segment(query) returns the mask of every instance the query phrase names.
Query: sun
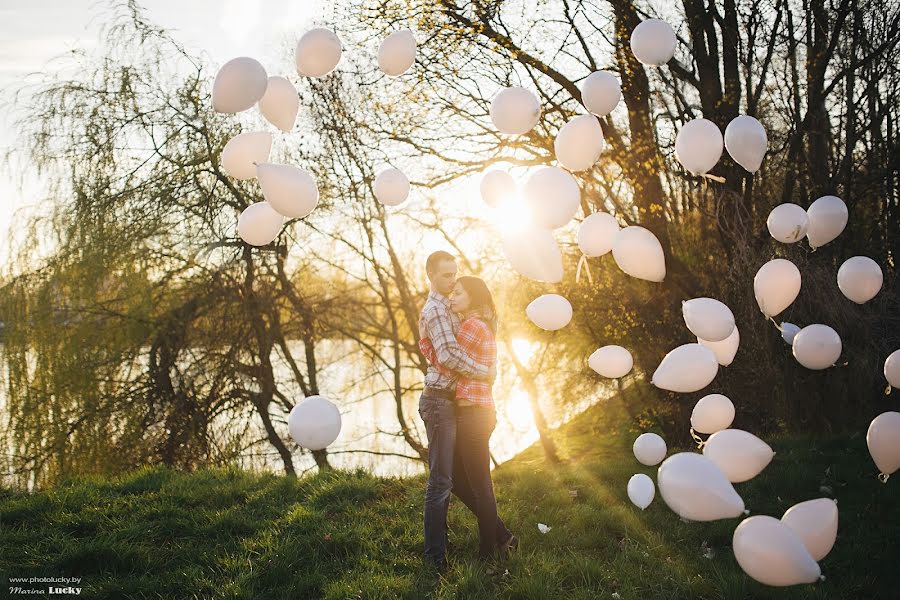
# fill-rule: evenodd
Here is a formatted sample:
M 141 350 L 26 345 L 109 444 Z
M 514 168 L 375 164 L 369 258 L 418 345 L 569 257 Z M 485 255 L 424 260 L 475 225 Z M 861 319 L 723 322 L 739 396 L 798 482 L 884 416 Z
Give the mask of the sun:
M 528 395 L 524 390 L 515 390 L 506 402 L 505 409 L 508 420 L 514 429 L 518 431 L 525 432 L 536 429 Z
M 495 207 L 490 209 L 490 214 L 489 218 L 494 227 L 503 234 L 509 234 L 524 230 L 533 225 L 533 220 L 532 215 L 527 203 L 524 198 L 519 192 L 506 197 Z

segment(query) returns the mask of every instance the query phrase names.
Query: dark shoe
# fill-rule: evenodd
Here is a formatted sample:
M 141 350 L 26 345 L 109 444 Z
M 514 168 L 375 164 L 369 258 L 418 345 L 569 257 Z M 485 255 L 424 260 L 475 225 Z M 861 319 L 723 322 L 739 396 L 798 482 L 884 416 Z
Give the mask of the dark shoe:
M 503 558 L 507 558 L 518 551 L 520 542 L 518 537 L 512 534 L 509 539 L 505 543 L 500 546 L 500 553 Z
M 439 561 L 426 557 L 423 561 L 426 569 L 432 570 L 436 572 L 441 575 L 446 574 L 449 569 L 449 565 L 446 559 Z

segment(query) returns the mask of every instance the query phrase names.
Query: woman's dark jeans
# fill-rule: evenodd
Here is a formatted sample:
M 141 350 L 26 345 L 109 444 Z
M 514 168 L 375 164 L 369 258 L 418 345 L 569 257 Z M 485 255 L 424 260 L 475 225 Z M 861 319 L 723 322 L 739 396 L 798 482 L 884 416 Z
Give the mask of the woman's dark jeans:
M 496 416 L 494 408 L 478 406 L 456 406 L 457 423 L 452 485 L 452 490 L 477 517 L 479 529 L 479 557 L 488 558 L 494 555 L 500 546 L 508 541 L 512 535 L 498 515 L 496 502 L 493 490 L 490 468 L 489 440 L 496 425 Z

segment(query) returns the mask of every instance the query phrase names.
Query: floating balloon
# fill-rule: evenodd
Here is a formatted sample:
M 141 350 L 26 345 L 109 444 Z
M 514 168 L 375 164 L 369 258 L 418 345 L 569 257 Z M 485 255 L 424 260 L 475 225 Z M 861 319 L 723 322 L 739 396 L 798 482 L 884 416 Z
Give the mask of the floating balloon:
M 571 174 L 557 167 L 542 167 L 533 173 L 526 182 L 524 188 L 524 196 L 536 223 L 548 229 L 554 229 L 566 225 L 574 216 L 580 205 L 580 190 L 577 182 Z
M 259 102 L 260 111 L 267 120 L 282 131 L 289 132 L 293 130 L 299 109 L 299 98 L 296 88 L 288 79 L 278 76 L 273 76 L 268 79 L 267 87 L 264 95 Z
M 588 111 L 599 117 L 607 115 L 614 109 L 621 99 L 621 84 L 614 74 L 605 71 L 596 71 L 589 75 L 582 84 L 582 103 Z
M 633 30 L 630 41 L 630 47 L 635 57 L 642 63 L 649 66 L 660 66 L 667 63 L 674 56 L 676 45 L 676 39 L 675 32 L 669 24 L 659 19 L 648 19 L 643 21 Z
M 227 174 L 239 180 L 246 180 L 256 177 L 256 164 L 268 162 L 272 141 L 272 134 L 265 132 L 245 132 L 237 135 L 227 142 L 221 153 L 221 164 Z
M 404 74 L 411 68 L 415 61 L 417 44 L 413 32 L 407 29 L 392 32 L 381 44 L 378 53 L 378 61 L 379 67 L 386 75 L 394 77 Z
M 562 256 L 558 246 L 551 232 L 545 229 L 536 227 L 531 227 L 521 230 L 504 233 L 502 239 L 503 252 L 513 268 L 522 275 L 534 280 L 551 283 L 561 282 L 563 275 Z
M 801 285 L 801 277 L 799 269 L 789 260 L 779 258 L 769 261 L 759 269 L 754 279 L 754 291 L 757 302 L 762 313 L 768 317 L 773 317 L 786 309 L 796 298 L 799 293 Z
M 496 95 L 492 101 L 490 109 L 490 117 L 495 127 L 502 133 L 513 135 L 524 134 L 531 130 L 539 122 L 541 111 L 540 103 L 535 95 L 530 91 L 521 87 L 509 87 L 502 90 Z
M 526 311 L 527 316 L 534 324 L 543 329 L 553 331 L 561 329 L 567 325 L 571 320 L 573 315 L 573 310 L 569 301 L 562 296 L 555 294 L 545 294 L 535 299 L 527 306 Z
M 758 515 L 746 519 L 739 524 L 733 535 L 733 550 L 738 563 L 747 575 L 766 585 L 781 587 L 814 582 L 820 578 L 822 570 L 806 549 L 800 537 L 789 527 L 774 517 Z
M 807 211 L 809 218 L 809 225 L 807 236 L 810 246 L 814 248 L 822 246 L 835 239 L 844 229 L 848 221 L 848 212 L 846 204 L 839 197 L 827 195 L 819 198 L 811 204 Z
M 305 170 L 289 165 L 263 163 L 256 166 L 261 189 L 266 200 L 276 211 L 288 218 L 303 218 L 310 214 L 317 206 L 319 194 L 315 179 Z
M 896 350 L 891 353 L 885 361 L 883 371 L 886 379 L 891 387 L 900 387 L 900 350 Z
M 654 433 L 644 433 L 637 437 L 633 445 L 633 452 L 638 461 L 647 466 L 654 466 L 658 464 L 665 458 L 667 450 L 666 444 L 662 437 Z
M 740 335 L 736 325 L 731 334 L 723 340 L 715 342 L 702 339 L 698 337 L 697 342 L 713 351 L 720 366 L 729 366 L 733 361 L 739 346 L 740 340 Z
M 517 188 L 516 182 L 508 172 L 499 170 L 492 170 L 483 175 L 480 187 L 480 191 L 484 202 L 490 206 L 496 208 L 516 195 Z
M 733 421 L 735 414 L 735 407 L 729 398 L 721 394 L 710 394 L 700 399 L 692 410 L 691 425 L 696 432 L 707 434 L 712 434 L 728 428 Z
M 323 77 L 332 72 L 337 66 L 341 59 L 342 53 L 342 46 L 340 38 L 332 31 L 326 28 L 315 28 L 303 34 L 297 44 L 295 51 L 295 59 L 297 71 L 301 76 L 316 77 Z
M 732 120 L 725 129 L 724 144 L 731 158 L 750 173 L 755 173 L 760 167 L 767 148 L 767 135 L 765 129 L 759 121 L 753 117 L 745 115 L 740 115 Z
M 842 349 L 842 343 L 840 337 L 835 330 L 828 326 L 820 324 L 813 324 L 805 327 L 795 335 L 792 346 L 795 358 L 805 367 L 812 370 L 821 370 L 833 366 L 840 356 Z
M 280 232 L 284 222 L 284 217 L 279 213 L 267 202 L 257 202 L 249 206 L 242 211 L 238 220 L 238 234 L 248 244 L 255 246 L 264 246 L 275 240 Z
M 578 244 L 583 254 L 589 257 L 597 257 L 607 254 L 612 250 L 616 236 L 620 229 L 619 225 L 614 216 L 604 212 L 598 212 L 588 216 L 580 225 L 577 237 Z
M 881 267 L 871 258 L 863 256 L 856 256 L 848 259 L 842 264 L 837 273 L 837 280 L 840 291 L 849 299 L 859 304 L 863 304 L 875 297 L 881 289 L 883 282 L 883 273 Z
M 879 415 L 871 422 L 867 434 L 867 445 L 874 462 L 880 471 L 879 477 L 883 482 L 900 467 L 900 413 L 889 411 Z
M 622 377 L 631 371 L 633 364 L 633 358 L 630 352 L 626 349 L 617 345 L 609 345 L 598 349 L 591 354 L 588 360 L 589 367 L 602 376 L 615 379 Z
M 721 132 L 716 124 L 706 119 L 700 118 L 686 123 L 677 134 L 675 147 L 676 157 L 687 170 L 696 175 L 704 175 L 718 163 L 723 150 L 723 138 Z
M 821 561 L 831 550 L 835 542 L 838 528 L 838 507 L 834 500 L 827 498 L 820 498 L 796 504 L 787 511 L 780 520 L 799 536 L 806 549 L 814 560 Z
M 630 479 L 627 485 L 627 490 L 628 496 L 633 504 L 642 510 L 646 509 L 652 502 L 655 495 L 655 487 L 651 478 L 644 474 L 635 474 Z
M 687 393 L 698 391 L 711 383 L 715 377 L 719 366 L 715 355 L 710 349 L 698 344 L 685 344 L 674 349 L 667 354 L 657 368 L 652 377 L 651 383 L 657 387 L 675 392 Z
M 599 122 L 593 114 L 576 116 L 563 126 L 558 132 L 554 142 L 554 148 L 557 160 L 562 166 L 571 171 L 582 171 L 590 168 L 596 163 L 600 156 L 604 142 L 603 132 Z
M 320 450 L 326 448 L 338 437 L 341 429 L 341 416 L 337 407 L 325 397 L 318 395 L 306 397 L 289 412 L 288 423 L 289 431 L 293 440 L 300 446 L 309 450 Z
M 403 203 L 408 197 L 410 190 L 410 183 L 405 174 L 397 168 L 388 168 L 379 173 L 374 182 L 373 187 L 373 191 L 377 200 L 383 204 L 389 206 L 396 206 Z
M 685 452 L 673 455 L 666 459 L 658 469 L 657 482 L 662 498 L 669 508 L 684 519 L 702 522 L 739 517 L 745 510 L 744 502 L 717 466 L 701 454 Z
M 265 93 L 268 79 L 266 72 L 262 65 L 254 59 L 249 57 L 239 57 L 226 62 L 217 73 L 213 86 L 212 101 L 215 112 L 224 113 L 236 113 L 249 109 L 261 99 Z
M 660 282 L 664 280 L 666 271 L 665 264 L 665 258 L 662 247 L 655 235 L 647 229 L 637 226 L 629 226 L 619 231 L 616 236 L 612 251 L 614 259 L 621 270 L 630 276 L 654 282 Z
M 767 220 L 767 227 L 772 237 L 781 243 L 795 243 L 806 235 L 809 224 L 807 212 L 801 206 L 791 203 L 784 203 L 774 208 L 770 213 Z
M 724 429 L 713 434 L 705 443 L 703 447 L 703 455 L 713 462 L 733 484 L 750 480 L 761 472 L 771 461 L 774 455 L 770 446 L 751 433 L 738 429 Z
M 782 322 L 780 328 L 782 333 L 782 337 L 785 342 L 790 345 L 793 345 L 793 341 L 796 335 L 801 329 L 800 327 L 792 323 L 786 322 Z
M 695 298 L 682 303 L 683 318 L 689 330 L 697 337 L 712 342 L 719 342 L 731 335 L 735 328 L 735 320 L 732 312 L 723 302 L 710 298 Z

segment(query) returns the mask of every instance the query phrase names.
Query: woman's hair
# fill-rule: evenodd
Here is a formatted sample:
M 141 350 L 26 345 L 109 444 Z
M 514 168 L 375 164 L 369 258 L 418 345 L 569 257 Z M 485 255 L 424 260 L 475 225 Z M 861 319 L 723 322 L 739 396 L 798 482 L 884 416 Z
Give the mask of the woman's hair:
M 488 324 L 492 331 L 496 333 L 498 323 L 497 314 L 492 295 L 486 283 L 480 278 L 468 276 L 458 277 L 456 282 L 463 287 L 470 299 L 470 310 L 475 313 Z

